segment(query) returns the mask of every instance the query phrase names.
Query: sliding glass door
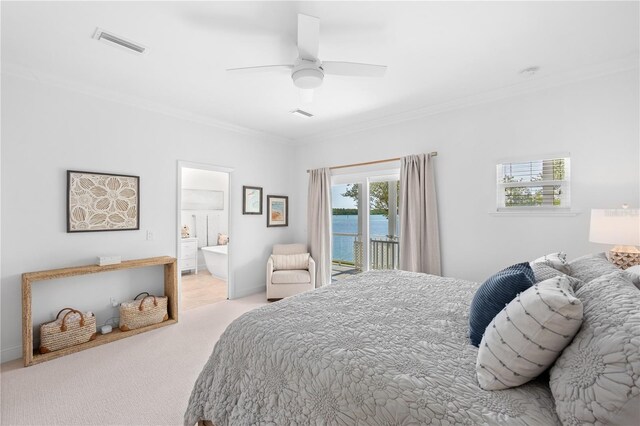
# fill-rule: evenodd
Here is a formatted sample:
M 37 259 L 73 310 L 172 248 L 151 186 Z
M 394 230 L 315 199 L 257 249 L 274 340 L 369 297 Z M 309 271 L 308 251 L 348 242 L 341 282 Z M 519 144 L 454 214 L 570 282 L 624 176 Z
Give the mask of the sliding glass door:
M 397 173 L 387 173 L 370 174 L 350 177 L 342 176 L 335 180 L 332 189 L 333 225 L 333 255 L 332 276 L 334 281 L 371 269 L 397 269 L 399 264 L 399 220 L 398 216 L 399 192 L 399 179 Z

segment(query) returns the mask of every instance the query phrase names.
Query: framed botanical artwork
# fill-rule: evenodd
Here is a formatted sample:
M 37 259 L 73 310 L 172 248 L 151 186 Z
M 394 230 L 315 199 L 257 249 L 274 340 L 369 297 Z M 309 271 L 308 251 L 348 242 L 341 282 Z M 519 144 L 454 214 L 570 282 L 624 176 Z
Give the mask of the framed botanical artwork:
M 288 196 L 267 195 L 267 227 L 288 226 Z
M 242 213 L 246 215 L 261 215 L 263 208 L 263 189 L 260 187 L 243 186 L 243 209 Z
M 106 231 L 140 230 L 140 178 L 137 176 L 67 170 L 67 233 Z

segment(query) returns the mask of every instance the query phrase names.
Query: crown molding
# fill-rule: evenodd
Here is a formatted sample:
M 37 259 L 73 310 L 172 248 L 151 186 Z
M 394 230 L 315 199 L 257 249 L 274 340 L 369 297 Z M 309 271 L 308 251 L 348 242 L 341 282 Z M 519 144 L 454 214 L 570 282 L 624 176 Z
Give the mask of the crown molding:
M 639 68 L 639 57 L 636 53 L 623 58 L 565 72 L 540 76 L 526 81 L 473 95 L 398 113 L 392 113 L 319 132 L 306 136 L 294 138 L 288 138 L 238 125 L 137 97 L 66 79 L 14 64 L 3 63 L 0 73 L 62 88 L 86 95 L 130 106 L 184 120 L 232 132 L 265 139 L 271 142 L 289 145 L 305 145 L 369 130 L 424 118 L 444 113 L 511 98 L 548 89 Z
M 415 120 L 448 112 L 507 99 L 556 87 L 568 85 L 586 80 L 639 68 L 639 54 L 633 54 L 626 57 L 570 71 L 542 76 L 504 87 L 457 99 L 398 113 L 394 113 L 371 119 L 364 120 L 351 125 L 346 125 L 330 131 L 321 131 L 308 136 L 297 138 L 295 142 L 299 145 L 305 145 L 369 130 Z
M 140 97 L 129 95 L 95 86 L 74 81 L 57 76 L 14 64 L 2 63 L 1 74 L 24 79 L 61 88 L 88 96 L 126 105 L 183 120 L 227 131 L 264 139 L 271 142 L 289 145 L 294 145 L 294 140 L 265 132 L 238 125 L 163 104 L 147 100 Z

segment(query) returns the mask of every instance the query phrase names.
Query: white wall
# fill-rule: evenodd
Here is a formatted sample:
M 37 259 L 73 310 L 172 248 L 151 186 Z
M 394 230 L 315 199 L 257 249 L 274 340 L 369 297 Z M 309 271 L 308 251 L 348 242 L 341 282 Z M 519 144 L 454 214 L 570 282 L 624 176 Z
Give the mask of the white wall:
M 223 209 L 219 210 L 181 210 L 181 227 L 187 225 L 191 231 L 190 236 L 195 237 L 197 232 L 201 235 L 205 235 L 207 231 L 197 229 L 193 215 L 208 215 L 210 219 L 209 228 L 209 245 L 217 245 L 217 237 L 219 233 L 229 235 L 228 223 L 229 203 L 228 178 L 228 174 L 224 172 L 220 172 L 189 168 L 182 168 L 182 189 L 192 189 L 218 191 L 223 192 Z M 201 269 L 206 267 L 202 251 L 198 249 L 198 268 Z
M 297 201 L 292 191 L 290 168 L 292 156 L 290 147 L 252 136 L 215 128 L 88 96 L 60 88 L 2 74 L 2 194 L 1 300 L 2 362 L 21 356 L 21 302 L 20 277 L 23 272 L 94 263 L 100 254 L 117 254 L 126 259 L 165 255 L 175 256 L 178 232 L 176 228 L 177 161 L 181 160 L 230 167 L 235 169 L 230 178 L 231 248 L 230 267 L 234 274 L 235 297 L 261 290 L 264 286 L 263 270 L 272 245 L 291 241 L 292 228 L 267 228 L 265 216 L 245 216 L 241 213 L 242 185 L 263 186 L 265 194 L 289 194 L 293 206 Z M 65 226 L 66 169 L 132 174 L 141 176 L 141 231 L 130 231 L 67 234 Z M 60 282 L 35 283 L 34 302 L 34 323 L 46 321 L 60 308 L 68 305 L 96 312 L 100 323 L 115 312 L 109 305 L 110 296 L 125 300 L 143 289 L 160 290 L 163 276 L 156 270 L 129 271 L 80 277 Z M 146 230 L 152 230 L 156 236 L 153 241 L 146 241 Z
M 230 181 L 231 253 L 231 267 L 238 296 L 264 288 L 263 268 L 273 243 L 306 240 L 306 213 L 307 169 L 437 150 L 436 167 L 444 274 L 480 281 L 501 267 L 555 250 L 564 250 L 574 257 L 608 247 L 588 243 L 589 209 L 615 207 L 625 202 L 637 207 L 640 201 L 639 165 L 640 161 L 637 69 L 574 84 L 326 140 L 316 144 L 293 148 L 258 138 L 174 118 L 19 78 L 2 75 L 2 153 L 1 342 L 3 362 L 21 356 L 21 319 L 20 276 L 23 272 L 91 263 L 101 254 L 120 254 L 124 259 L 176 254 L 176 175 L 178 159 L 235 168 Z M 583 213 L 573 217 L 498 217 L 487 214 L 495 207 L 495 162 L 501 157 L 533 155 L 569 150 L 572 158 L 572 206 Z M 67 168 L 141 175 L 141 231 L 70 234 L 65 233 L 65 172 Z M 110 296 L 126 298 L 143 289 L 159 290 L 162 278 L 159 270 L 140 270 L 80 277 L 59 282 L 39 282 L 34 293 L 34 321 L 47 321 L 58 308 L 68 305 L 97 312 L 99 323 L 115 312 L 108 304 Z M 241 185 L 262 186 L 265 194 L 290 195 L 290 228 L 265 228 L 265 216 L 241 215 Z M 146 230 L 154 230 L 155 240 L 145 241 Z
M 296 157 L 297 202 L 293 217 L 306 217 L 307 169 L 383 159 L 424 152 L 439 151 L 435 161 L 439 209 L 443 271 L 445 275 L 480 281 L 492 273 L 515 262 L 529 260 L 553 251 L 564 250 L 572 258 L 591 252 L 609 250 L 607 246 L 588 243 L 590 208 L 615 208 L 625 202 L 637 207 L 640 200 L 640 174 L 638 69 L 593 79 L 495 102 L 324 140 L 318 143 L 298 147 Z M 498 217 L 487 214 L 496 207 L 495 168 L 498 159 L 506 157 L 529 156 L 565 151 L 571 152 L 572 207 L 582 212 L 574 217 Z M 297 239 L 306 238 L 306 226 L 302 223 L 297 223 Z

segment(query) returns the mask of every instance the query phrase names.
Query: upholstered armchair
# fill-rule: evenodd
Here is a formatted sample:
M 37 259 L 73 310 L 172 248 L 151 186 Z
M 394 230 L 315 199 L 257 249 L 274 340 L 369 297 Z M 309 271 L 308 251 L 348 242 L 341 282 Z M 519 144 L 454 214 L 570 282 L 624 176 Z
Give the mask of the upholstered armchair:
M 271 255 L 267 263 L 266 274 L 266 284 L 267 300 L 280 299 L 315 288 L 315 263 L 309 254 L 306 245 L 302 244 L 283 244 L 281 245 L 274 245 Z

